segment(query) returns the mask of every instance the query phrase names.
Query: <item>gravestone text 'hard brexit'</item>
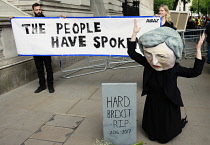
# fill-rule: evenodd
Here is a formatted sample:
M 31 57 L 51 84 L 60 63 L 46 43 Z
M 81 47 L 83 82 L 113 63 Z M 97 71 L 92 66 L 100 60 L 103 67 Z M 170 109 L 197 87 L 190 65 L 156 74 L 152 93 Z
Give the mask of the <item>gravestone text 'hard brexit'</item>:
M 137 129 L 137 99 L 136 101 L 137 95 L 137 84 L 135 83 L 103 83 L 102 86 L 103 116 L 103 126 L 104 140 L 112 143 L 118 145 L 128 145 L 136 143 Z

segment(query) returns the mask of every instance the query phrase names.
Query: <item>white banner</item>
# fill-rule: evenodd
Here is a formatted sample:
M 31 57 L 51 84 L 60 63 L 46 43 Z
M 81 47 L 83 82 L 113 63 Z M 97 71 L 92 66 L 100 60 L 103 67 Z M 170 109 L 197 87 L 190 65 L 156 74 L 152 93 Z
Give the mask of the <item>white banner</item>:
M 148 31 L 156 28 L 161 26 L 161 20 L 159 17 L 147 16 L 144 17 L 69 17 L 65 18 L 51 17 L 16 17 L 11 20 L 14 35 L 17 49 L 19 55 L 58 55 L 62 56 L 69 55 L 86 55 L 91 56 L 95 55 L 99 56 L 128 56 L 127 51 L 127 38 L 131 37 L 133 31 L 134 21 L 135 18 L 141 30 L 138 35 L 138 37 L 144 33 Z

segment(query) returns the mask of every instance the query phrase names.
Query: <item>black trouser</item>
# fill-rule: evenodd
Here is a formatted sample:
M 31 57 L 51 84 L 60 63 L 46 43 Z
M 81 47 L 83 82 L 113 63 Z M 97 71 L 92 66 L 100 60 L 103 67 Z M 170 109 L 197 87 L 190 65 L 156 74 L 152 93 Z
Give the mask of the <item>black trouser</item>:
M 53 85 L 53 73 L 51 63 L 51 56 L 34 56 L 34 60 L 36 67 L 39 80 L 40 87 L 41 86 L 45 86 L 46 84 L 44 69 L 44 64 L 46 69 L 47 75 L 47 83 L 48 87 L 54 86 Z
M 207 56 L 208 57 L 207 62 L 210 63 L 210 43 L 208 43 L 208 47 Z

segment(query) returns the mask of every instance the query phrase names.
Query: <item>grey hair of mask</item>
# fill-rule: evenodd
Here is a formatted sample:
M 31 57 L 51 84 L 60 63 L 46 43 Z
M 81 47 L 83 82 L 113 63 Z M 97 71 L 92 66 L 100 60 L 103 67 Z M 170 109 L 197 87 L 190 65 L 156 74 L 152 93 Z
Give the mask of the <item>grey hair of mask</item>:
M 145 33 L 142 35 L 140 37 L 138 41 L 139 47 L 141 49 L 142 53 L 144 53 L 143 48 L 148 49 L 152 47 L 154 47 L 160 44 L 165 42 L 168 47 L 173 51 L 176 57 L 176 62 L 179 62 L 181 60 L 183 48 L 183 42 L 181 38 L 179 33 L 173 29 L 169 27 L 160 27 Z

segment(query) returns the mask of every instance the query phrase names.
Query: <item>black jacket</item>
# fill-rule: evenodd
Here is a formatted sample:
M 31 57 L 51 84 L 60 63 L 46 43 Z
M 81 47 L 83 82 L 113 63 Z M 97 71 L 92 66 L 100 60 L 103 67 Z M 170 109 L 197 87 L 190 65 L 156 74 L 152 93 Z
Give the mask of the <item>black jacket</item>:
M 209 23 L 206 27 L 205 34 L 206 32 L 207 36 L 206 40 L 208 43 L 209 45 L 210 43 L 210 21 Z
M 205 61 L 205 58 L 202 58 L 202 60 L 200 60 L 196 58 L 195 60 L 194 67 L 192 68 L 188 68 L 180 66 L 179 63 L 176 63 L 173 68 L 167 70 L 163 70 L 162 72 L 164 77 L 163 87 L 166 95 L 170 98 L 171 101 L 177 105 L 182 107 L 184 106 L 182 100 L 180 91 L 177 85 L 177 78 L 178 76 L 185 77 L 189 78 L 196 77 L 202 73 L 203 66 Z M 140 64 L 144 66 L 143 81 L 143 87 L 142 96 L 147 94 L 148 92 L 147 86 L 147 82 L 151 80 L 150 79 L 152 75 L 152 73 L 156 72 L 156 70 L 152 68 L 148 62 L 147 61 L 145 57 L 135 51 L 136 47 L 136 42 L 132 42 L 128 41 L 128 53 L 131 58 Z
M 169 21 L 166 21 L 164 25 L 161 26 L 165 27 L 169 27 L 174 29 L 174 30 L 178 29 L 174 26 L 173 22 Z

